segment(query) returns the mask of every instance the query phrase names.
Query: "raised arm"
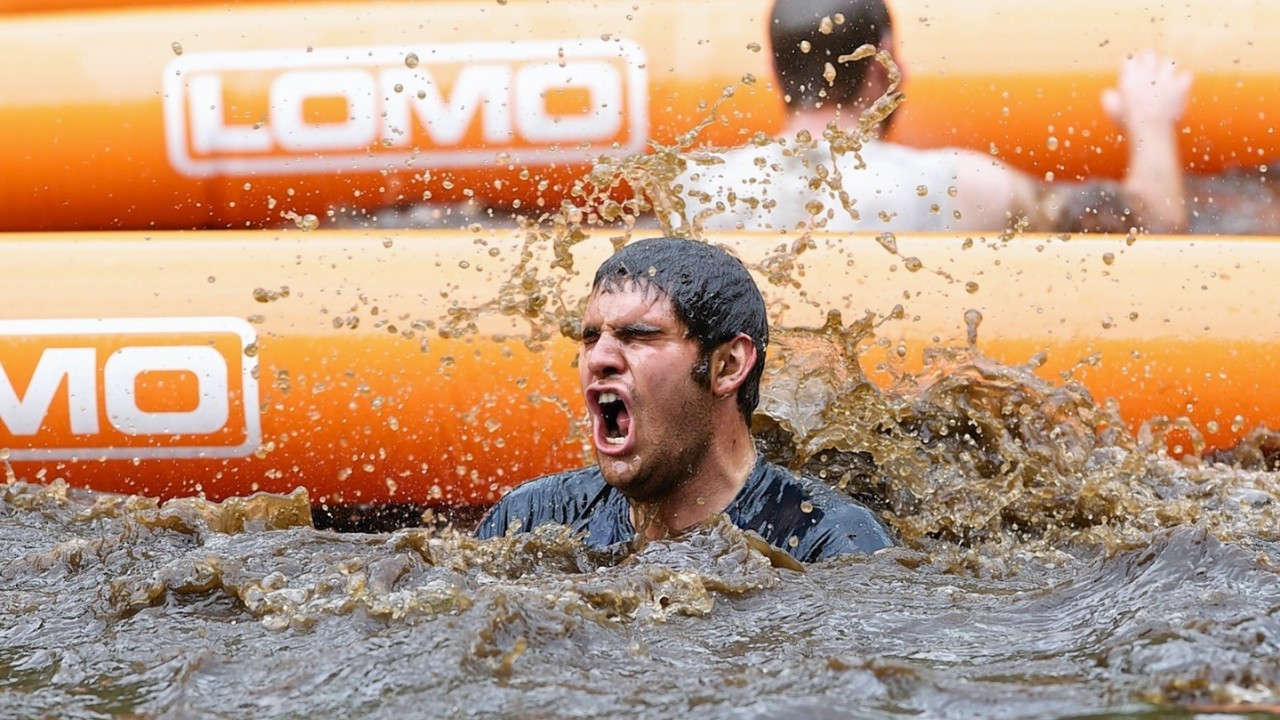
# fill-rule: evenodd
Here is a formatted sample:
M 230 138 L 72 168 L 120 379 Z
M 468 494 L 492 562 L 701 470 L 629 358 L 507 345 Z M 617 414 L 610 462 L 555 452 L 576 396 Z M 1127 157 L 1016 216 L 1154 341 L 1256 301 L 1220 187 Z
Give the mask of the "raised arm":
M 1128 169 L 1122 186 L 1148 232 L 1168 233 L 1185 232 L 1187 228 L 1182 164 L 1179 156 L 1176 126 L 1187 106 L 1192 79 L 1190 73 L 1178 71 L 1172 60 L 1161 57 L 1151 50 L 1130 57 L 1122 64 L 1117 86 L 1104 92 L 1102 98 L 1104 110 L 1125 132 L 1129 153 Z
M 1130 153 L 1126 175 L 1121 182 L 1101 179 L 1078 182 L 1050 182 L 1015 169 L 979 152 L 957 151 L 956 173 L 962 219 L 953 228 L 959 230 L 1010 227 L 1025 223 L 1025 229 L 1036 231 L 1075 231 L 1083 229 L 1123 233 L 1134 226 L 1153 233 L 1179 233 L 1187 230 L 1182 163 L 1178 151 L 1176 126 L 1187 104 L 1192 76 L 1176 70 L 1174 64 L 1150 51 L 1128 58 L 1122 65 L 1116 87 L 1103 92 L 1104 112 L 1123 129 Z

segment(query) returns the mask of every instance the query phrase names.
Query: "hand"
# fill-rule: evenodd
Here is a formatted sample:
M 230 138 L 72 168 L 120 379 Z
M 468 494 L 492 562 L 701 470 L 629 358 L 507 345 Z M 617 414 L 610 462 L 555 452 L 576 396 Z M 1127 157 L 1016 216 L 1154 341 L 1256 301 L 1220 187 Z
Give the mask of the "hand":
M 1173 62 L 1149 50 L 1128 58 L 1122 65 L 1117 87 L 1104 92 L 1102 98 L 1104 111 L 1123 128 L 1129 150 L 1128 168 L 1122 187 L 1137 210 L 1135 220 L 1137 225 L 1152 233 L 1182 233 L 1188 227 L 1183 176 L 1176 125 L 1187 106 L 1192 78 L 1188 72 L 1179 72 Z
M 1172 126 L 1182 115 L 1188 103 L 1192 78 L 1191 73 L 1178 71 L 1173 60 L 1160 56 L 1151 49 L 1125 59 L 1122 65 L 1116 87 L 1104 91 L 1101 99 L 1104 110 L 1110 119 L 1130 132 L 1145 125 Z

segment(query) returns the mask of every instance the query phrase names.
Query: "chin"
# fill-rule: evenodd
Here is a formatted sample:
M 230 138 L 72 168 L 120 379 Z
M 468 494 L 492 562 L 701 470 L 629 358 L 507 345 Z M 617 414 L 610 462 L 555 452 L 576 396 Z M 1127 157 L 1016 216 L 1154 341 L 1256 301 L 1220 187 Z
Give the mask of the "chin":
M 604 481 L 609 485 L 620 492 L 631 501 L 644 502 L 649 494 L 645 492 L 645 482 L 640 473 L 640 469 L 636 466 L 634 458 L 622 459 L 614 457 L 604 457 L 598 456 L 598 462 Z
M 597 453 L 597 462 L 606 483 L 620 490 L 624 490 L 634 478 L 635 470 L 631 462 L 627 459 L 622 459 Z

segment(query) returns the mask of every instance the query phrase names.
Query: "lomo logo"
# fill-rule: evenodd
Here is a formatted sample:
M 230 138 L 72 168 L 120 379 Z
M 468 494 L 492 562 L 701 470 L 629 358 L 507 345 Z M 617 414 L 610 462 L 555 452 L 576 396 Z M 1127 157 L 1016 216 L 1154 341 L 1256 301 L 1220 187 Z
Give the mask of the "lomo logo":
M 172 61 L 164 72 L 165 131 L 169 158 L 174 168 L 188 176 L 321 173 L 402 166 L 406 162 L 429 168 L 476 166 L 491 163 L 499 151 L 521 164 L 587 160 L 614 146 L 628 152 L 642 151 L 648 135 L 647 80 L 643 50 L 632 41 L 583 40 L 362 47 L 331 49 L 188 53 Z
M 261 442 L 256 375 L 255 335 L 250 325 L 241 319 L 200 317 L 81 320 L 0 320 L 0 444 L 13 460 L 54 459 L 240 457 L 254 452 Z

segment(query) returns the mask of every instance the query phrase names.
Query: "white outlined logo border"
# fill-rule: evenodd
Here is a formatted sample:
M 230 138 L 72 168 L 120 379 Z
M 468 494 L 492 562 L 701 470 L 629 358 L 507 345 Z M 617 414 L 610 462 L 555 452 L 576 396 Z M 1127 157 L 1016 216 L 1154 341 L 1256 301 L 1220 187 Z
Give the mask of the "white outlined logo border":
M 8 455 L 10 461 L 62 460 L 79 461 L 102 459 L 216 459 L 246 457 L 257 450 L 262 442 L 257 375 L 258 361 L 256 355 L 245 352 L 256 343 L 257 335 L 251 325 L 241 318 L 226 316 L 189 317 L 16 319 L 0 319 L 0 337 L 16 336 L 25 337 L 80 335 L 161 335 L 165 334 L 232 333 L 240 338 L 242 381 L 242 400 L 245 441 L 235 446 L 136 447 L 127 448 L 111 447 L 94 448 L 78 447 L 10 449 Z

